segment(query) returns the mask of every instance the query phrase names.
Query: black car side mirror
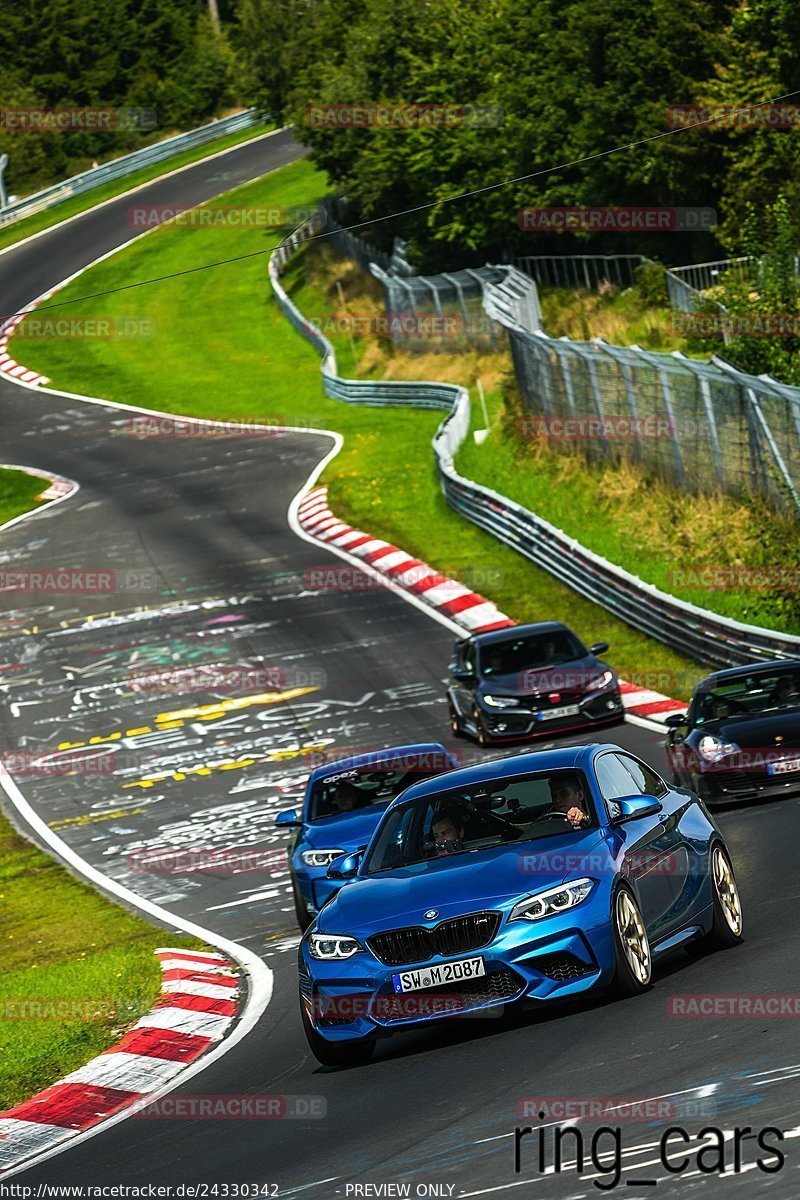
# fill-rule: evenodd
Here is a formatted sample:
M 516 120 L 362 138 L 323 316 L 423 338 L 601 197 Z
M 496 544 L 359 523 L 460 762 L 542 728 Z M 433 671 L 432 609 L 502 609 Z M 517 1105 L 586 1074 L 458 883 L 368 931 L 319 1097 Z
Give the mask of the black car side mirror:
M 666 717 L 664 721 L 665 726 L 672 728 L 679 727 L 687 723 L 687 718 L 686 714 L 673 713 Z
M 467 684 L 471 684 L 476 681 L 476 677 L 475 673 L 467 668 L 457 667 L 451 670 L 452 678 L 458 682 Z
M 594 655 L 601 655 L 609 650 L 609 642 L 599 642 L 594 644 L 590 648 L 590 653 Z

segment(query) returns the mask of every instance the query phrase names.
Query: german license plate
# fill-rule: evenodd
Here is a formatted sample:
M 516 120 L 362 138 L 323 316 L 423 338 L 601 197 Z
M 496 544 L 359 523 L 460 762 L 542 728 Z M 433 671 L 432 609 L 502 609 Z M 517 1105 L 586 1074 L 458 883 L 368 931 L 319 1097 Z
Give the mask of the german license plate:
M 395 993 L 406 993 L 476 978 L 485 975 L 484 959 L 480 956 L 448 963 L 397 973 L 392 976 Z
M 580 711 L 580 706 L 578 704 L 553 708 L 549 710 L 539 711 L 538 716 L 538 720 L 549 720 L 573 716 L 577 715 Z
M 767 772 L 774 775 L 800 772 L 800 757 L 797 758 L 767 763 Z

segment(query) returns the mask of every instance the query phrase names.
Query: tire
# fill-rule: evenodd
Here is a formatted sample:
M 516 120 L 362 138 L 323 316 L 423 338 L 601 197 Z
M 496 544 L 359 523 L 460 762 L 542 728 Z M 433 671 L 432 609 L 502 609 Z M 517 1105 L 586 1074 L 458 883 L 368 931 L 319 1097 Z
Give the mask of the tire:
M 611 991 L 617 998 L 630 997 L 641 994 L 650 988 L 652 976 L 652 956 L 645 924 L 637 902 L 631 890 L 623 885 L 617 889 L 613 899 L 611 916 L 615 954 L 615 975 Z
M 729 855 L 720 842 L 713 842 L 710 852 L 710 871 L 713 894 L 713 918 L 711 932 L 690 944 L 686 949 L 693 955 L 731 948 L 743 942 L 742 927 L 742 908 Z
M 449 719 L 452 736 L 459 738 L 465 737 L 461 724 L 460 719 L 454 706 L 451 700 L 448 699 Z
M 292 879 L 292 887 L 293 899 L 297 922 L 300 929 L 303 934 L 312 922 L 313 918 L 307 908 L 295 881 Z
M 363 1038 L 349 1042 L 331 1043 L 325 1040 L 312 1026 L 301 998 L 301 1014 L 304 1033 L 311 1052 L 321 1065 L 331 1067 L 339 1067 L 356 1066 L 365 1063 L 371 1058 L 375 1048 L 375 1038 Z
M 479 710 L 474 706 L 472 715 L 476 730 L 476 739 L 479 745 L 483 748 L 488 748 L 491 743 L 489 738 L 486 733 Z

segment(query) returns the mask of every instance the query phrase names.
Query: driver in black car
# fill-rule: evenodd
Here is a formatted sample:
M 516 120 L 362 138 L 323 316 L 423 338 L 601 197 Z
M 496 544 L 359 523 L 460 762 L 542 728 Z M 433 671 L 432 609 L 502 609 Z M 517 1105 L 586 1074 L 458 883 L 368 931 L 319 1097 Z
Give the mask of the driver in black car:
M 549 780 L 549 785 L 552 805 L 548 812 L 561 813 L 573 827 L 577 828 L 589 819 L 587 813 L 588 806 L 579 777 L 575 775 L 559 773 Z

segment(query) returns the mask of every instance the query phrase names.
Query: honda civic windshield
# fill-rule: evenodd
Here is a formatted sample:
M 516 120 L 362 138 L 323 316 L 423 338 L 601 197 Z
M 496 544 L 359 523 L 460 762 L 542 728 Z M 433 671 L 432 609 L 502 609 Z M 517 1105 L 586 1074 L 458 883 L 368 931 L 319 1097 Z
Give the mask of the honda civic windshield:
M 565 629 L 490 643 L 479 650 L 479 668 L 481 676 L 486 678 L 513 674 L 532 669 L 542 669 L 584 658 L 588 653 L 587 649 L 571 631 Z

